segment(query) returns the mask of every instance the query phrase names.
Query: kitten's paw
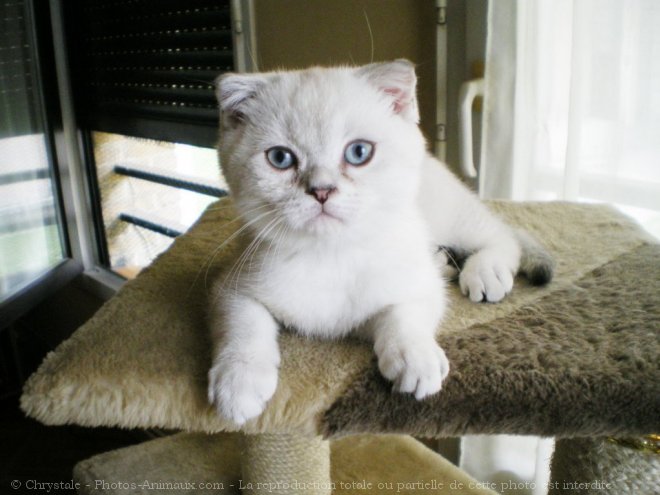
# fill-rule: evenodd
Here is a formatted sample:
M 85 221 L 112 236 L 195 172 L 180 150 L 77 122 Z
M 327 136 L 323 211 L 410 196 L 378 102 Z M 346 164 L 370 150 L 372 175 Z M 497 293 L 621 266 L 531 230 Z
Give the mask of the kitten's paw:
M 265 408 L 268 401 L 275 392 L 278 378 L 278 362 L 263 364 L 249 364 L 244 362 L 221 358 L 217 360 L 209 372 L 209 380 L 208 397 L 209 401 L 216 409 L 220 415 L 239 425 L 261 414 Z
M 441 389 L 442 383 L 449 371 L 449 362 L 443 350 L 434 340 L 411 343 L 402 338 L 376 341 L 375 349 L 378 359 L 379 370 L 383 376 L 394 383 L 394 390 L 404 393 L 413 393 L 416 399 L 420 400 L 436 393 Z
M 467 296 L 474 302 L 497 302 L 503 299 L 513 288 L 513 271 L 503 263 L 490 257 L 481 257 L 474 255 L 467 260 L 459 277 L 459 283 L 462 293 Z

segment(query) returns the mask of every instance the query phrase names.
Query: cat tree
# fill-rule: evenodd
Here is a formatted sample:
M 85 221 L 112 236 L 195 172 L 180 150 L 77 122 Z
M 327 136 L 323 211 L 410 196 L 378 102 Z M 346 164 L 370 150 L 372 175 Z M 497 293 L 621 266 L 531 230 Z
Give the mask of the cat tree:
M 451 287 L 450 311 L 437 337 L 453 367 L 440 393 L 424 401 L 391 392 L 391 385 L 380 376 L 369 344 L 350 339 L 333 342 L 308 340 L 284 331 L 280 337 L 282 360 L 278 389 L 262 415 L 238 429 L 217 416 L 206 400 L 207 373 L 211 357 L 204 316 L 208 283 L 237 256 L 233 244 L 215 253 L 216 246 L 238 228 L 229 199 L 212 205 L 196 225 L 134 280 L 130 282 L 89 321 L 48 356 L 26 385 L 20 405 L 28 415 L 50 425 L 68 424 L 173 429 L 183 433 L 106 454 L 82 462 L 75 468 L 82 492 L 93 491 L 95 480 L 181 479 L 223 482 L 228 492 L 252 482 L 265 493 L 329 493 L 327 483 L 373 481 L 371 493 L 390 493 L 387 483 L 409 482 L 400 493 L 420 493 L 415 481 L 435 482 L 435 493 L 492 493 L 409 437 L 361 435 L 367 433 L 407 434 L 422 437 L 445 437 L 472 434 L 510 433 L 558 437 L 550 493 L 561 493 L 562 483 L 612 482 L 612 490 L 593 493 L 660 493 L 660 466 L 658 455 L 617 445 L 607 438 L 638 437 L 660 431 L 660 304 L 658 300 L 660 273 L 660 247 L 623 216 L 604 206 L 551 203 L 527 204 L 493 203 L 492 208 L 513 225 L 523 226 L 541 240 L 557 259 L 556 277 L 548 287 L 536 288 L 519 279 L 512 294 L 500 304 L 473 304 Z M 335 486 L 337 493 L 370 493 L 366 486 Z M 298 491 L 280 484 L 297 480 L 307 491 Z M 616 470 L 607 461 L 616 457 Z

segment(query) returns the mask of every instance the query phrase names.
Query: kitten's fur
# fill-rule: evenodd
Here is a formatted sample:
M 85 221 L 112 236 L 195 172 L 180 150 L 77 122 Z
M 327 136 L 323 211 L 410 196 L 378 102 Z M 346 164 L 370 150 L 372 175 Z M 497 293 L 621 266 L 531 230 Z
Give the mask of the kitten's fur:
M 550 280 L 552 260 L 524 234 L 516 234 L 488 211 L 442 164 L 427 154 L 425 141 L 419 129 L 413 64 L 403 60 L 353 68 L 314 68 L 302 71 L 225 75 L 219 79 L 218 94 L 221 110 L 220 161 L 236 205 L 245 223 L 245 256 L 228 275 L 214 285 L 210 322 L 215 347 L 213 364 L 209 374 L 209 398 L 220 414 L 239 424 L 260 414 L 276 388 L 280 358 L 276 336 L 283 325 L 304 335 L 335 339 L 355 330 L 372 339 L 380 370 L 399 392 L 413 393 L 417 400 L 438 392 L 449 370 L 448 360 L 434 338 L 446 306 L 444 284 L 435 259 L 439 245 L 467 255 L 458 279 L 461 289 L 472 301 L 499 301 L 510 291 L 524 251 L 529 266 L 525 267 L 538 284 Z M 344 159 L 346 146 L 357 139 L 375 144 L 372 159 L 364 165 L 352 166 Z M 296 155 L 298 164 L 281 171 L 270 164 L 265 151 L 283 145 Z

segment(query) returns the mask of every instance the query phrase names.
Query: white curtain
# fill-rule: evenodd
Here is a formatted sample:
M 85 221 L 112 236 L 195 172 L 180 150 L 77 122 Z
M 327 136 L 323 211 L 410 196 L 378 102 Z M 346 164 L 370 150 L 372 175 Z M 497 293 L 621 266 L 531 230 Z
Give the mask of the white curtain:
M 660 28 L 660 0 L 491 0 L 489 5 L 483 124 L 479 177 L 479 192 L 482 197 L 521 200 L 557 200 L 609 202 L 634 217 L 660 238 Z M 545 494 L 552 441 L 533 437 L 471 436 L 462 439 L 461 466 L 478 479 L 496 483 L 502 493 Z M 517 483 L 512 490 L 506 490 L 508 482 Z
M 490 2 L 487 50 L 484 126 L 480 176 L 480 191 L 483 197 L 522 200 L 564 199 L 574 201 L 599 201 L 615 204 L 642 222 L 650 230 L 660 236 L 660 28 L 660 2 L 656 0 L 498 0 Z

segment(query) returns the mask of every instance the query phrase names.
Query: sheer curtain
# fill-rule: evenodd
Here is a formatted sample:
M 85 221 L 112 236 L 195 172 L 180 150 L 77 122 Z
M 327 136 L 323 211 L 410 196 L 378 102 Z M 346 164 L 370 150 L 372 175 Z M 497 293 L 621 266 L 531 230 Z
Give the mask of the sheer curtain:
M 574 201 L 598 201 L 612 203 L 634 216 L 656 235 L 660 235 L 660 29 L 660 3 L 656 0 L 539 0 L 533 1 L 499 0 L 491 3 L 487 54 L 484 140 L 481 159 L 480 188 L 482 196 L 527 200 L 564 199 Z
M 656 0 L 491 0 L 489 8 L 482 143 L 479 176 L 479 192 L 482 197 L 521 200 L 550 200 L 595 201 L 611 203 L 635 218 L 652 233 L 660 238 L 660 28 L 660 2 Z M 476 478 L 497 483 L 505 494 L 508 481 L 519 483 L 511 493 L 545 494 L 552 441 L 530 437 L 472 437 L 463 438 L 461 465 Z

